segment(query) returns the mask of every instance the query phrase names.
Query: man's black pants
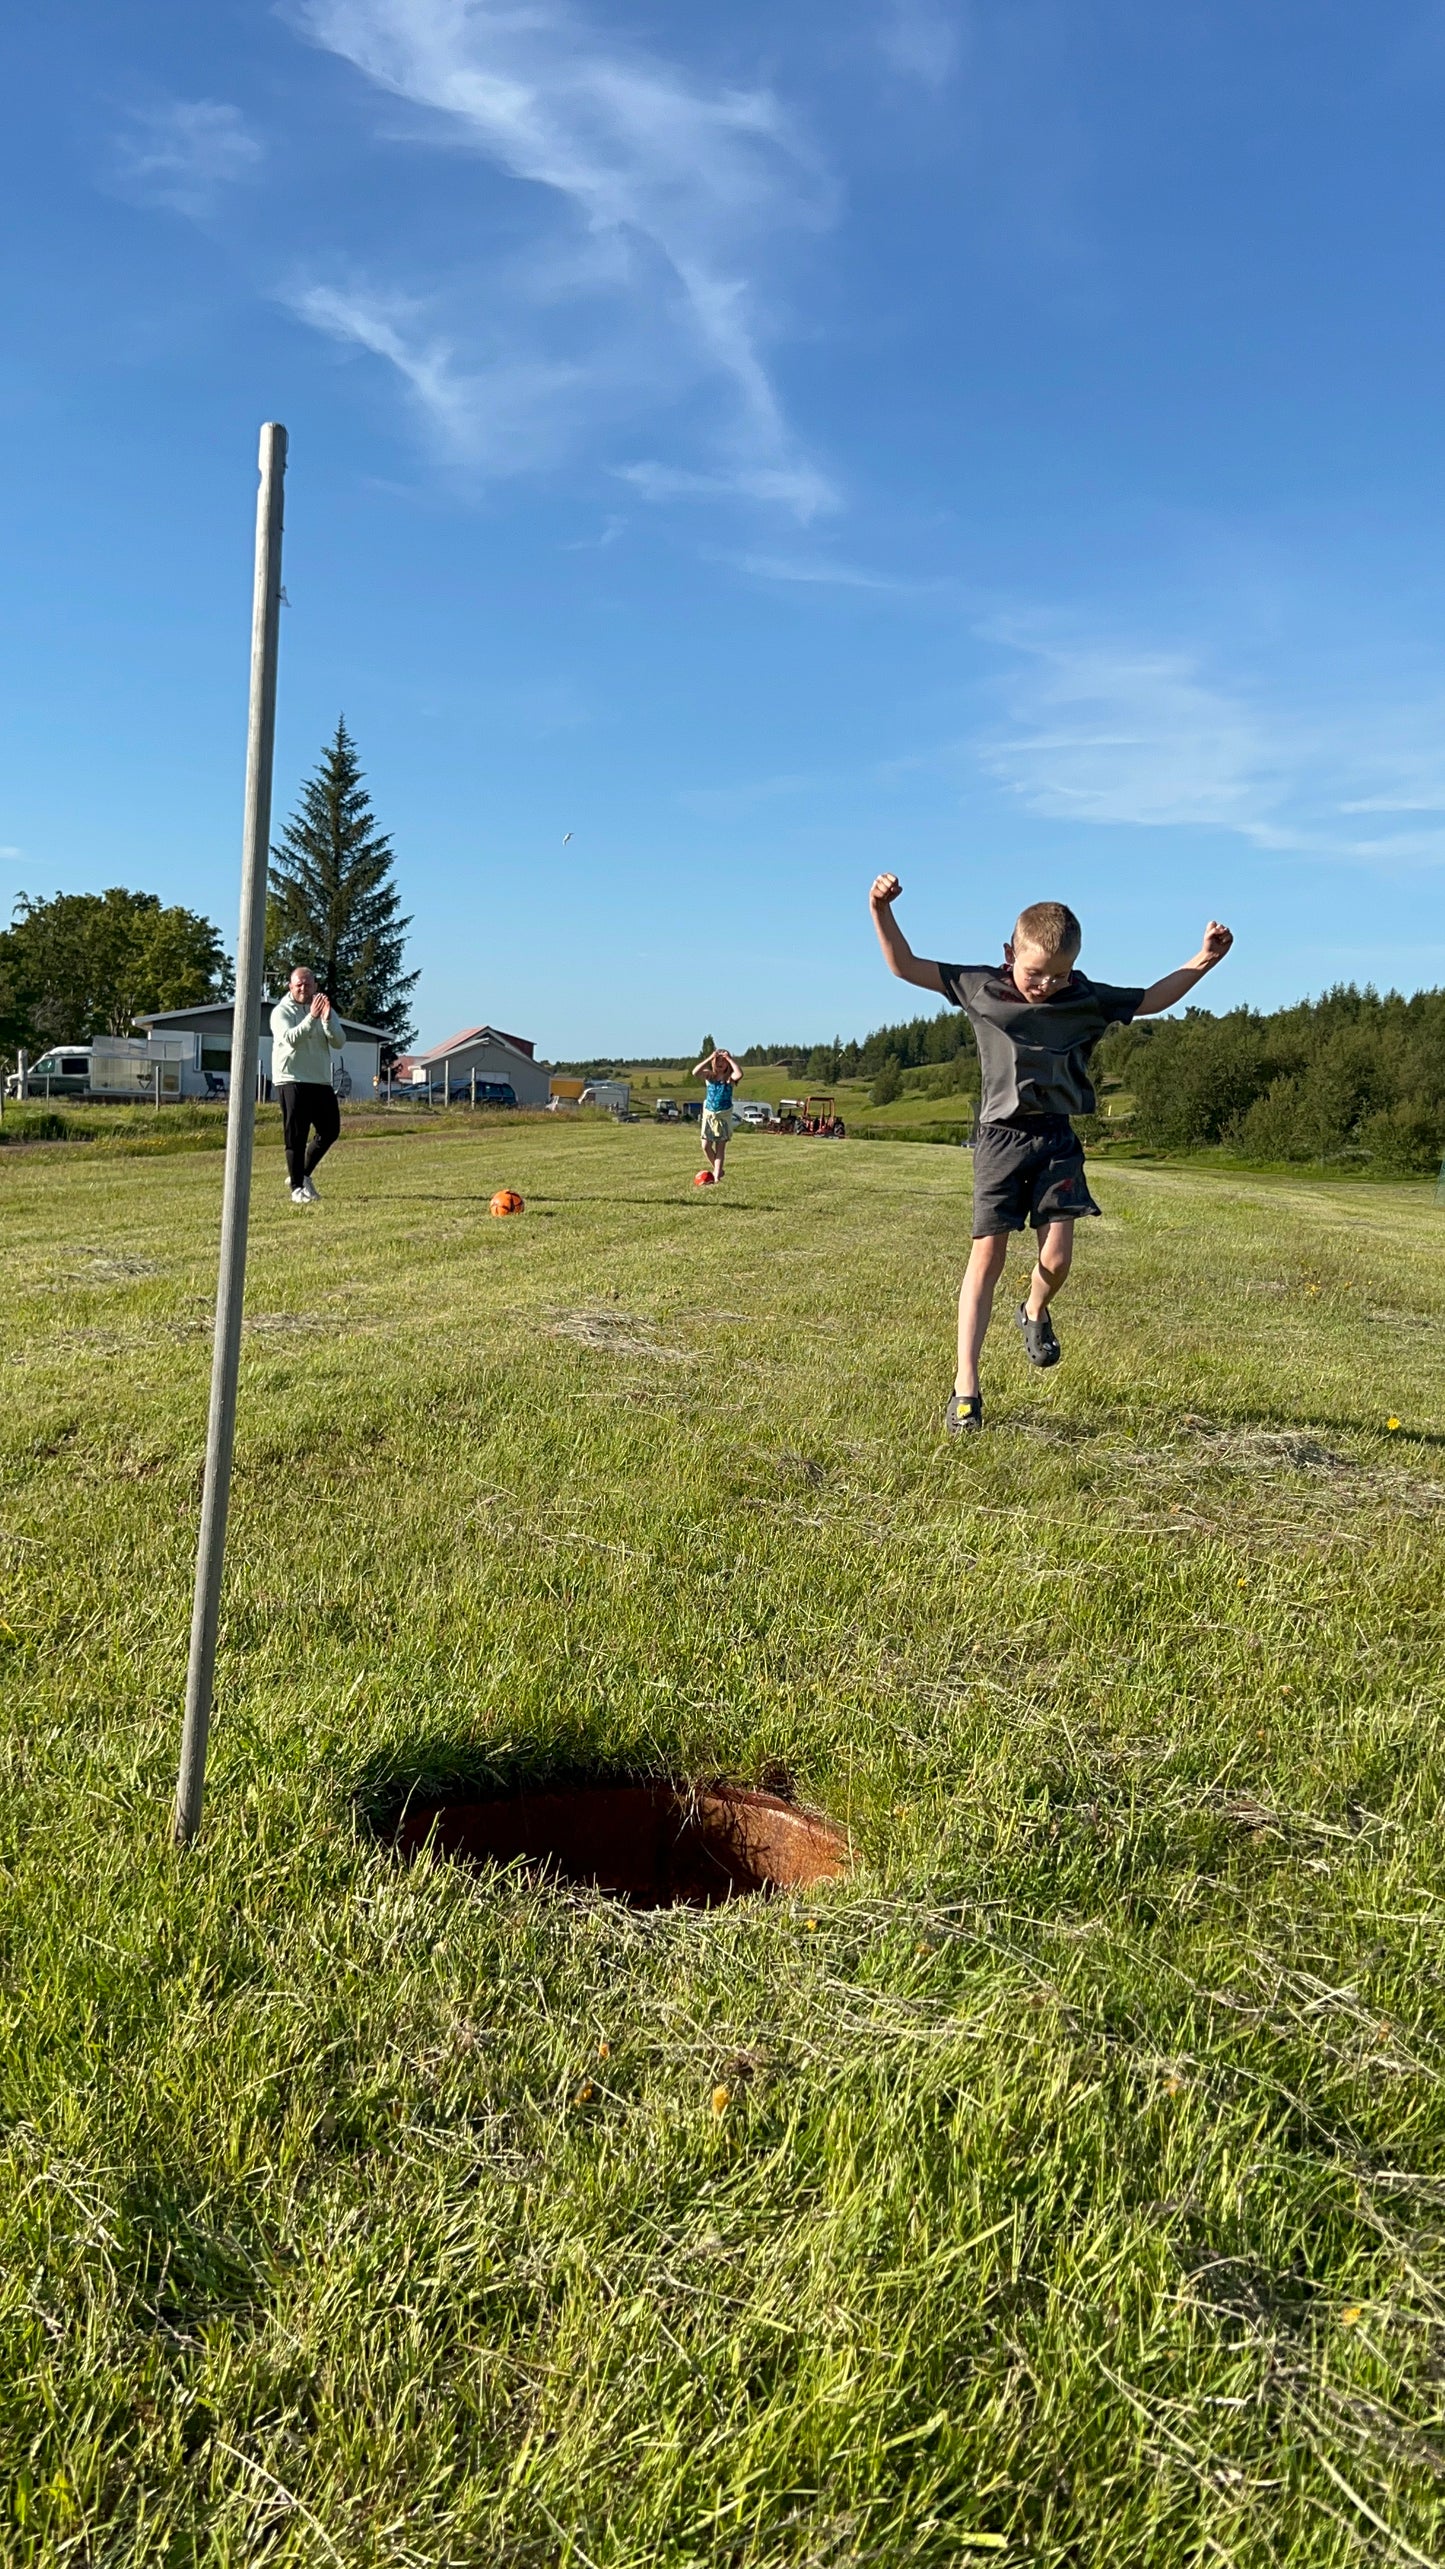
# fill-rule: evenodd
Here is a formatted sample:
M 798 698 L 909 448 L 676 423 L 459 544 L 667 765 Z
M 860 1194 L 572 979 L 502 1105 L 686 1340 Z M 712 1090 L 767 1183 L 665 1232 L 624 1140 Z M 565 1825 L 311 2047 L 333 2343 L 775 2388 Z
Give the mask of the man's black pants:
M 329 1084 L 287 1081 L 279 1084 L 285 1154 L 292 1187 L 300 1187 L 340 1134 L 340 1105 L 334 1090 Z M 308 1146 L 308 1134 L 314 1135 Z

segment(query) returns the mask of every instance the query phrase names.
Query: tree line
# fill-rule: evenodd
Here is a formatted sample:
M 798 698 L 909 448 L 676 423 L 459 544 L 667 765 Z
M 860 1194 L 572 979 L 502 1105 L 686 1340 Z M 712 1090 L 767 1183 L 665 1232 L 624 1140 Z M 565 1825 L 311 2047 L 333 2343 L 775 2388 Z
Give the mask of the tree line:
M 744 1069 L 777 1065 L 797 1080 L 816 1085 L 857 1078 L 882 1083 L 888 1095 L 898 1095 L 906 1073 L 922 1074 L 907 1083 L 932 1094 L 977 1092 L 977 1052 L 969 1022 L 962 1012 L 946 1012 L 878 1028 L 861 1041 L 836 1037 L 829 1044 L 754 1044 L 734 1054 Z M 633 1055 L 623 1064 L 615 1056 L 557 1064 L 558 1068 L 583 1076 L 607 1076 L 620 1069 L 677 1069 L 675 1055 L 645 1058 Z M 699 1059 L 713 1048 L 711 1036 L 699 1047 Z M 875 1094 L 877 1104 L 887 1100 Z
M 147 892 L 114 887 L 98 894 L 58 894 L 49 900 L 19 896 L 10 928 L 0 932 L 0 1055 L 129 1032 L 140 1015 L 224 1001 L 234 991 L 234 970 L 218 928 L 201 914 Z M 401 917 L 391 840 L 378 829 L 353 742 L 342 719 L 271 856 L 266 923 L 266 987 L 281 991 L 295 963 L 309 964 L 344 1016 L 381 1029 L 390 1058 L 411 1040 L 410 1003 L 418 976 L 402 969 L 409 918 Z
M 1445 990 L 1426 990 L 1409 997 L 1349 984 L 1269 1013 L 1242 1008 L 1217 1016 L 1201 1009 L 1110 1030 L 1093 1057 L 1096 1079 L 1115 1083 L 1133 1099 L 1126 1129 L 1149 1147 L 1174 1153 L 1214 1147 L 1245 1159 L 1274 1162 L 1354 1162 L 1404 1174 L 1438 1169 L 1445 1157 Z M 874 1105 L 901 1095 L 979 1094 L 978 1051 L 964 1014 L 948 1011 L 876 1028 L 860 1042 L 749 1047 L 740 1057 L 745 1064 L 778 1062 L 808 1081 L 869 1080 Z
M 1094 1055 L 1095 1078 L 1122 1089 L 1133 1103 L 1120 1128 L 1153 1149 L 1174 1153 L 1215 1147 L 1242 1158 L 1273 1162 L 1350 1162 L 1402 1173 L 1436 1170 L 1445 1156 L 1445 990 L 1426 990 L 1407 997 L 1350 984 L 1270 1013 L 1242 1008 L 1217 1016 L 1201 1009 L 1111 1030 Z M 966 1016 L 945 1011 L 878 1027 L 859 1042 L 753 1044 L 738 1055 L 745 1068 L 777 1063 L 802 1083 L 867 1080 L 877 1106 L 900 1096 L 979 1095 L 978 1053 Z
M 1437 1169 L 1445 1153 L 1445 990 L 1431 989 L 1407 997 L 1345 983 L 1319 997 L 1265 1014 L 1244 1007 L 1217 1016 L 1193 1007 L 1180 1018 L 1149 1020 L 1112 1030 L 1095 1054 L 1095 1072 L 1116 1077 L 1133 1099 L 1132 1131 L 1150 1147 L 1173 1152 L 1216 1146 L 1243 1158 L 1276 1162 L 1356 1162 L 1402 1173 Z

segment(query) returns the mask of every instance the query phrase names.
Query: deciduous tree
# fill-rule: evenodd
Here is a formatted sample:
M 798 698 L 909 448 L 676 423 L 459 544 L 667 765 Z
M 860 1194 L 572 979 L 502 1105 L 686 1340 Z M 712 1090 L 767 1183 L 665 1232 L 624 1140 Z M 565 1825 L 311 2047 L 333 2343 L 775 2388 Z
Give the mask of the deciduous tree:
M 233 987 L 232 967 L 213 923 L 180 905 L 164 906 L 158 895 L 116 887 L 99 894 L 58 894 L 50 901 L 20 896 L 11 927 L 0 935 L 0 1042 L 7 1050 L 130 1032 L 136 1016 L 155 1010 L 199 1005 L 227 996 Z

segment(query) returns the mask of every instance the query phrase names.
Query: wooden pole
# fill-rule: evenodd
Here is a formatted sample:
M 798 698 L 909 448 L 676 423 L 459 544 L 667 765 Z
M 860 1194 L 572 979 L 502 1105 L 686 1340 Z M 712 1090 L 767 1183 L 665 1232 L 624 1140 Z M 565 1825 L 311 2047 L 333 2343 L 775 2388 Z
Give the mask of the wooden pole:
M 263 982 L 265 909 L 270 828 L 280 607 L 286 430 L 272 422 L 262 428 L 260 442 L 241 892 L 218 1286 L 207 1444 L 181 1756 L 174 1817 L 174 1839 L 183 1845 L 193 1839 L 200 1822 L 212 1704 L 237 1395 L 257 1086 L 244 1065 L 257 1037 Z

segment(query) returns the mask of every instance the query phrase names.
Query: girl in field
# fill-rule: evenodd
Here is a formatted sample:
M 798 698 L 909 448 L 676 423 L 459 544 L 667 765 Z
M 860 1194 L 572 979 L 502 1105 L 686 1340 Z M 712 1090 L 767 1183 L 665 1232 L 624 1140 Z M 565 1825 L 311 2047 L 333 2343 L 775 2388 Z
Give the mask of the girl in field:
M 727 1144 L 733 1129 L 732 1107 L 735 1084 L 742 1078 L 740 1066 L 725 1048 L 717 1048 L 694 1067 L 691 1076 L 705 1081 L 704 1103 L 701 1121 L 701 1143 L 705 1163 L 714 1183 L 720 1182 L 723 1175 Z

